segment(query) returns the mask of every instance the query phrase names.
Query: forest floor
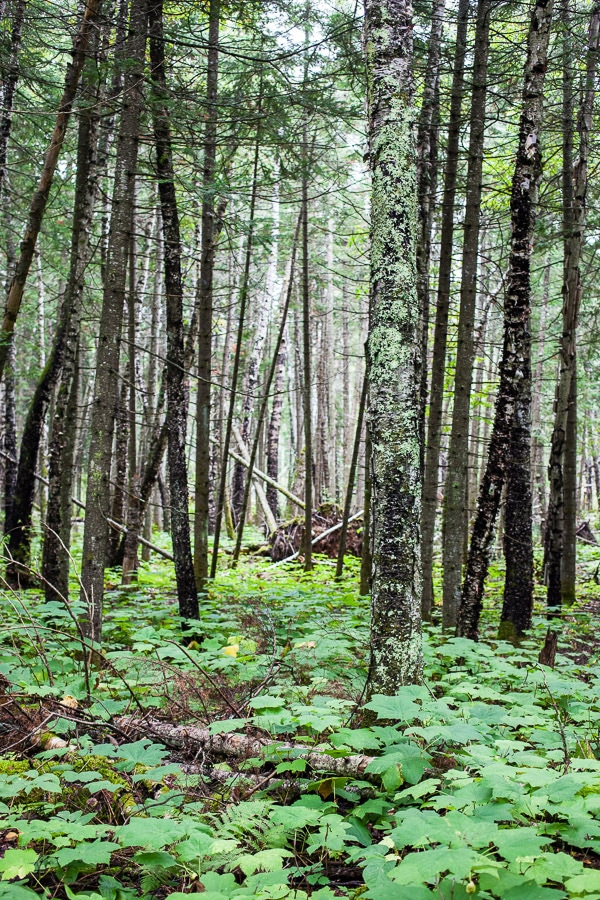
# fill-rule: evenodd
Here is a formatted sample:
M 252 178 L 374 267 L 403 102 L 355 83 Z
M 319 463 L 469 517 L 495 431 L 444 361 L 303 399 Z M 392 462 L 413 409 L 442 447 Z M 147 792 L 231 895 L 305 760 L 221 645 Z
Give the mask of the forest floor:
M 502 575 L 500 567 L 490 577 L 484 620 L 484 639 L 478 644 L 444 635 L 436 624 L 425 629 L 425 683 L 362 705 L 368 654 L 368 599 L 358 597 L 355 560 L 341 583 L 334 583 L 332 561 L 320 560 L 310 576 L 298 566 L 271 567 L 266 559 L 246 559 L 236 572 L 223 570 L 203 605 L 199 633 L 182 642 L 176 612 L 172 568 L 162 560 L 143 565 L 137 586 L 119 587 L 116 573 L 107 592 L 102 661 L 86 667 L 77 628 L 78 605 L 46 604 L 36 591 L 0 596 L 0 897 L 123 900 L 141 897 L 180 899 L 199 892 L 205 900 L 360 897 L 369 900 L 461 900 L 469 896 L 515 900 L 559 900 L 570 897 L 600 898 L 600 586 L 593 581 L 600 548 L 582 550 L 580 600 L 563 620 L 555 669 L 539 666 L 537 659 L 547 626 L 540 601 L 531 635 L 518 647 L 495 640 Z

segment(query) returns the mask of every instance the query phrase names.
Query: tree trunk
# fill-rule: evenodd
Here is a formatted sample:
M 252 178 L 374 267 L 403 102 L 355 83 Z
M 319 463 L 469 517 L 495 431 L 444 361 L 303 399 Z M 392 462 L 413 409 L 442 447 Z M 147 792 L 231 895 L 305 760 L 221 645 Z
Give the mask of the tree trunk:
M 287 322 L 287 317 L 292 295 L 294 270 L 299 230 L 301 219 L 299 218 L 294 238 L 285 288 L 285 296 L 281 316 L 281 321 L 277 336 L 272 360 L 265 384 L 263 397 L 256 420 L 256 430 L 249 458 L 241 507 L 239 513 L 236 540 L 232 561 L 232 568 L 237 565 L 241 549 L 245 519 L 249 503 L 250 492 L 260 437 L 267 410 L 270 391 L 278 365 L 280 348 L 282 344 Z
M 163 27 L 163 0 L 150 0 L 150 51 L 152 70 L 153 116 L 163 231 L 167 337 L 167 417 L 169 477 L 171 488 L 173 546 L 179 609 L 181 619 L 197 619 L 199 615 L 198 598 L 194 574 L 189 523 L 187 470 L 185 450 L 187 407 L 184 385 L 185 371 L 185 347 L 183 323 L 183 287 L 181 269 L 181 239 L 174 179 L 170 122 L 167 104 Z
M 279 444 L 284 397 L 285 377 L 287 358 L 287 342 L 286 333 L 284 333 L 279 349 L 272 407 L 268 430 L 267 443 L 267 459 L 266 472 L 274 481 L 278 481 L 279 475 Z M 269 485 L 266 492 L 267 500 L 275 518 L 279 518 L 278 493 L 276 488 Z
M 431 240 L 437 181 L 437 156 L 438 146 L 437 135 L 439 112 L 439 79 L 445 0 L 434 0 L 428 46 L 428 56 L 423 89 L 423 100 L 418 124 L 417 143 L 418 222 L 417 255 L 417 294 L 422 315 L 422 361 L 421 380 L 422 452 L 424 463 L 425 440 L 425 421 L 428 381 L 427 354 L 429 326 L 429 312 Z
M 339 544 L 335 578 L 340 579 L 343 573 L 348 521 L 350 517 L 356 472 L 360 448 L 366 402 L 368 391 L 368 382 L 364 378 L 358 413 L 353 451 L 348 477 Z
M 422 612 L 424 618 L 429 619 L 434 600 L 432 574 L 442 432 L 445 366 L 450 297 L 455 204 L 462 102 L 464 90 L 464 70 L 470 0 L 459 0 L 453 77 L 452 84 L 441 218 L 440 255 L 435 325 L 434 331 L 425 464 L 422 519 L 422 557 L 423 579 Z
M 542 298 L 538 334 L 538 343 L 536 367 L 533 384 L 532 401 L 532 487 L 534 495 L 533 505 L 535 518 L 536 502 L 538 509 L 537 517 L 540 527 L 540 534 L 543 542 L 545 530 L 544 526 L 546 514 L 545 475 L 543 468 L 543 455 L 544 449 L 541 430 L 541 401 L 543 389 L 543 376 L 547 313 L 548 311 L 550 280 L 550 257 L 547 253 L 545 264 Z
M 110 493 L 109 485 L 114 425 L 114 406 L 119 368 L 121 332 L 125 295 L 128 250 L 132 225 L 133 199 L 137 165 L 147 22 L 147 0 L 132 0 L 129 31 L 125 52 L 127 63 L 124 81 L 123 104 L 115 167 L 115 179 L 109 237 L 107 274 L 103 293 L 90 430 L 91 438 L 88 465 L 87 495 L 81 573 L 81 600 L 88 608 L 88 615 L 84 624 L 89 637 L 97 643 L 101 641 L 103 585 L 108 539 L 106 518 L 108 513 Z
M 575 352 L 572 362 L 573 367 L 565 433 L 565 440 L 563 464 L 564 542 L 561 564 L 561 601 L 566 605 L 572 605 L 576 598 L 577 527 L 578 497 L 578 475 L 577 471 L 578 455 L 578 414 L 577 391 L 577 357 Z M 582 446 L 582 457 L 586 456 Z
M 312 425 L 312 386 L 311 363 L 311 306 L 310 299 L 309 266 L 308 172 L 309 164 L 307 118 L 306 111 L 303 129 L 302 182 L 302 291 L 302 317 L 303 407 L 305 475 L 304 486 L 304 539 L 303 543 L 304 569 L 307 573 L 312 569 L 313 466 Z
M 248 218 L 248 231 L 245 254 L 244 268 L 240 290 L 240 303 L 235 350 L 230 390 L 230 398 L 221 463 L 218 498 L 216 506 L 215 525 L 210 575 L 213 580 L 216 576 L 222 519 L 225 503 L 227 480 L 228 456 L 233 426 L 246 314 L 250 284 L 250 272 L 252 260 L 256 207 L 258 191 L 258 169 L 260 150 L 260 102 L 262 95 L 262 77 L 260 79 L 258 117 L 254 153 L 251 196 Z
M 469 425 L 474 357 L 474 338 L 478 267 L 483 154 L 484 148 L 489 34 L 492 0 L 479 0 L 477 7 L 468 163 L 464 220 L 460 304 L 456 357 L 453 412 L 448 455 L 448 468 L 444 494 L 443 554 L 443 627 L 447 629 L 455 627 L 460 603 L 464 539 L 468 524 L 467 502 Z
M 373 560 L 371 615 L 371 658 L 369 676 L 369 693 L 394 694 L 401 685 L 419 681 L 422 675 L 420 522 L 422 481 L 420 461 L 420 315 L 416 293 L 416 170 L 412 131 L 414 88 L 412 74 L 412 4 L 406 0 L 367 0 L 365 7 L 365 38 L 369 83 L 369 155 L 372 180 L 371 267 L 371 306 L 367 348 L 369 391 L 369 428 L 372 448 L 371 469 L 372 488 L 371 537 Z
M 568 141 L 563 148 L 563 199 L 565 236 L 563 288 L 562 329 L 559 350 L 560 369 L 555 402 L 555 418 L 551 442 L 549 466 L 550 493 L 545 546 L 545 572 L 548 589 L 547 602 L 552 609 L 562 604 L 562 565 L 565 541 L 564 524 L 565 511 L 564 472 L 568 420 L 572 391 L 571 385 L 576 375 L 576 331 L 582 292 L 580 262 L 586 222 L 586 206 L 589 141 L 592 124 L 595 90 L 596 60 L 599 40 L 600 5 L 595 3 L 591 14 L 588 41 L 588 50 L 584 92 L 578 120 L 579 146 L 578 160 L 574 168 L 570 165 Z M 564 98 L 565 120 L 569 113 L 568 96 Z M 573 589 L 569 589 L 565 602 L 569 600 Z M 568 127 L 565 121 L 563 131 Z
M 218 85 L 220 0 L 209 0 L 209 21 L 206 99 L 206 119 L 204 141 L 204 155 L 202 185 L 202 232 L 199 310 L 197 416 L 195 481 L 194 568 L 197 590 L 204 591 L 208 576 L 208 545 L 210 506 L 210 427 L 211 405 L 213 292 L 213 279 L 216 241 L 215 234 L 215 220 L 214 185 L 216 162 L 218 107 Z
M 485 473 L 480 490 L 476 516 L 473 528 L 457 626 L 457 634 L 476 639 L 492 540 L 503 487 L 513 451 L 513 431 L 520 428 L 526 433 L 529 426 L 529 411 L 525 403 L 530 389 L 530 344 L 529 325 L 530 303 L 530 260 L 533 242 L 538 189 L 541 175 L 540 133 L 542 124 L 543 92 L 553 0 L 536 0 L 530 23 L 517 156 L 513 178 L 511 200 L 511 248 L 504 307 L 504 341 L 494 423 Z M 530 508 L 523 515 L 529 518 L 529 541 L 527 533 L 513 536 L 527 542 L 527 547 L 519 561 L 522 565 L 524 584 L 513 593 L 505 592 L 502 620 L 511 622 L 517 633 L 527 626 L 531 613 L 532 559 L 528 556 L 531 545 L 531 494 L 529 472 L 522 503 Z M 519 569 L 515 564 L 513 575 Z
M 7 169 L 7 157 L 8 145 L 12 124 L 12 118 L 14 95 L 19 76 L 19 56 L 21 44 L 21 38 L 27 0 L 17 0 L 12 19 L 11 43 L 10 52 L 6 74 L 3 86 L 2 101 L 2 111 L 0 121 L 0 191 L 2 190 Z
M 63 93 L 54 129 L 46 155 L 39 183 L 31 203 L 26 233 L 21 244 L 20 254 L 8 294 L 3 320 L 0 329 L 0 381 L 1 381 L 20 306 L 52 184 L 58 159 L 64 140 L 81 73 L 87 54 L 88 44 L 93 31 L 102 0 L 86 0 L 85 11 L 72 50 L 72 59 L 67 68 Z

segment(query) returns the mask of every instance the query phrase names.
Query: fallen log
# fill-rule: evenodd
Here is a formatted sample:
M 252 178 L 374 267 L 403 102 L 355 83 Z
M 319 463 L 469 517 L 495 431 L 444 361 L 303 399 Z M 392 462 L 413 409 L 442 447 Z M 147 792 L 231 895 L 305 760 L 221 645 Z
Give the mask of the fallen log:
M 379 777 L 365 771 L 375 757 L 360 754 L 343 757 L 332 756 L 324 749 L 319 749 L 290 742 L 266 741 L 241 734 L 211 734 L 208 729 L 195 726 L 179 726 L 149 718 L 120 717 L 115 724 L 124 731 L 158 739 L 166 745 L 179 750 L 187 749 L 195 755 L 201 749 L 226 757 L 243 758 L 257 757 L 265 762 L 279 762 L 285 758 L 305 760 L 312 770 L 342 776 L 375 780 Z

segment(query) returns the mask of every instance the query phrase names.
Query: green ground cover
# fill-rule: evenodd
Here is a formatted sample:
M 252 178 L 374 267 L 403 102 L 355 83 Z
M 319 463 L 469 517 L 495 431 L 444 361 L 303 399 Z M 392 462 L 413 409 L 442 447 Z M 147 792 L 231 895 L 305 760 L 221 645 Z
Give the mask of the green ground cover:
M 595 606 L 600 590 L 593 579 L 598 551 L 589 549 L 582 565 L 582 601 L 563 622 L 555 669 L 541 667 L 536 661 L 547 625 L 541 605 L 530 638 L 518 647 L 494 640 L 501 575 L 493 572 L 485 617 L 485 639 L 477 644 L 443 635 L 436 624 L 425 632 L 425 683 L 362 706 L 368 660 L 368 599 L 358 597 L 356 566 L 336 585 L 331 564 L 322 560 L 310 577 L 294 567 L 268 569 L 265 560 L 246 561 L 237 572 L 223 572 L 204 604 L 200 628 L 182 643 L 169 564 L 146 564 L 136 587 L 108 589 L 102 665 L 86 666 L 76 623 L 79 607 L 44 603 L 38 594 L 2 594 L 0 637 L 0 742 L 0 896 L 20 900 L 31 897 L 122 900 L 203 895 L 204 900 L 361 897 L 371 900 L 460 900 L 469 896 L 515 900 L 600 899 L 600 662 L 597 650 Z M 188 745 L 175 750 L 152 734 L 126 733 L 122 716 L 144 717 L 255 737 L 268 746 L 259 756 L 233 758 Z M 288 743 L 319 748 L 333 760 L 362 754 L 371 758 L 366 767 L 342 776 L 316 770 Z M 48 750 L 49 734 L 69 745 Z

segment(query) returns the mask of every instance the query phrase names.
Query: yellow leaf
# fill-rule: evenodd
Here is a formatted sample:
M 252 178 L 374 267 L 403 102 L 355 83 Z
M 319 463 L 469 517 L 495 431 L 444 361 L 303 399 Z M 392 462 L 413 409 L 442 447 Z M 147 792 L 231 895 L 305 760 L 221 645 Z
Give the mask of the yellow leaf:
M 231 657 L 236 658 L 239 650 L 239 644 L 232 644 L 224 648 L 223 654 Z

